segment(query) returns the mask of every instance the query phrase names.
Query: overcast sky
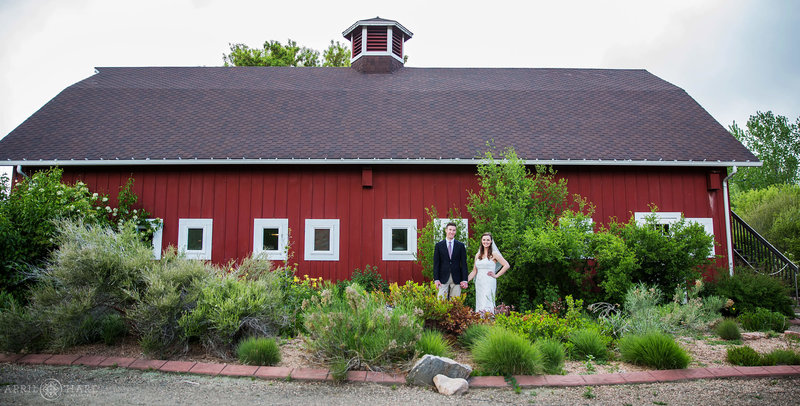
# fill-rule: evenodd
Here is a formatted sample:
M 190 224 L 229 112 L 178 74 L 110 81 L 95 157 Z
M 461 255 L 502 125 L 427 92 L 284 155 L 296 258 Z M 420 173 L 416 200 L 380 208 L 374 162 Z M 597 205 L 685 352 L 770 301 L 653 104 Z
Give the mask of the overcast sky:
M 229 43 L 243 43 L 257 48 L 266 40 L 296 40 L 298 44 L 319 50 L 326 48 L 331 39 L 345 41 L 340 33 L 356 21 L 377 16 L 396 20 L 415 34 L 406 44 L 409 67 L 521 67 L 624 68 L 644 69 L 684 89 L 726 128 L 734 121 L 743 124 L 754 112 L 770 110 L 794 121 L 800 114 L 800 1 L 787 0 L 761 1 L 722 0 L 616 1 L 399 1 L 380 6 L 375 0 L 323 1 L 148 0 L 126 1 L 98 0 L 0 0 L 0 138 L 5 136 L 64 88 L 93 74 L 95 66 L 220 66 Z

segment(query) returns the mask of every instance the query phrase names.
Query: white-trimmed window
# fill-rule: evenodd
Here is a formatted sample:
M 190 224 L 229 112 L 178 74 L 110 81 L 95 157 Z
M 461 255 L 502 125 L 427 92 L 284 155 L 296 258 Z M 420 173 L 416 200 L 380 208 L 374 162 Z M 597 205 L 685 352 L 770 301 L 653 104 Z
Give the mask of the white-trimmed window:
M 282 218 L 273 218 L 271 219 L 254 219 L 253 252 L 253 256 L 265 255 L 268 260 L 287 260 L 288 230 L 288 219 Z
M 641 225 L 646 223 L 648 217 L 652 215 L 655 216 L 656 224 L 661 227 L 664 232 L 668 232 L 671 225 L 679 221 L 682 216 L 682 212 L 634 212 L 634 218 L 637 224 Z
M 145 220 L 152 225 L 151 226 L 155 227 L 153 230 L 152 241 L 153 255 L 154 259 L 159 260 L 161 259 L 162 251 L 163 224 L 163 222 L 161 219 L 150 218 Z
M 339 219 L 306 219 L 305 226 L 305 230 L 304 259 L 310 261 L 339 261 Z
M 414 261 L 417 249 L 417 219 L 382 219 L 382 259 L 389 261 Z
M 682 212 L 657 212 L 653 213 L 649 212 L 637 212 L 633 215 L 638 224 L 644 224 L 646 221 L 646 217 L 652 214 L 656 216 L 656 224 L 664 226 L 664 232 L 669 231 L 670 225 L 679 221 L 682 216 Z M 714 237 L 713 220 L 712 218 L 685 218 L 686 223 L 694 222 L 702 225 L 705 229 L 706 233 Z M 712 242 L 710 257 L 715 256 L 715 247 L 713 241 Z
M 709 256 L 712 257 L 716 255 L 715 252 L 714 235 L 713 218 L 686 218 L 686 223 L 697 223 L 703 226 L 707 234 L 709 234 L 712 238 L 711 250 Z
M 190 259 L 211 260 L 213 219 L 179 219 L 178 251 L 185 253 L 186 257 Z

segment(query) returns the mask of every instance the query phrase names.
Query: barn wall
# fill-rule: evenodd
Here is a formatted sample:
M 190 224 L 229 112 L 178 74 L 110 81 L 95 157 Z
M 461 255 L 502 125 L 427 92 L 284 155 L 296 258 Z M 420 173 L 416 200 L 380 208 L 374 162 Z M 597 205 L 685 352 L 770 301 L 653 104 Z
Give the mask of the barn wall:
M 65 182 L 83 180 L 94 191 L 115 195 L 130 175 L 136 179 L 135 190 L 141 205 L 155 216 L 164 219 L 163 246 L 178 244 L 178 218 L 213 218 L 212 259 L 217 264 L 246 256 L 252 251 L 253 218 L 288 218 L 294 262 L 298 263 L 301 274 L 330 279 L 348 278 L 354 268 L 362 268 L 366 264 L 377 265 L 382 275 L 391 281 L 422 280 L 420 269 L 410 261 L 381 261 L 381 220 L 393 218 L 417 218 L 419 227 L 423 226 L 425 207 L 435 205 L 441 214 L 454 205 L 466 214 L 467 190 L 478 188 L 473 167 L 372 166 L 372 188 L 362 187 L 362 166 L 310 165 L 306 166 L 283 166 L 155 167 L 65 168 Z M 687 217 L 713 217 L 718 254 L 725 254 L 724 212 L 722 190 L 707 190 L 707 169 L 606 168 L 561 167 L 557 176 L 567 177 L 569 190 L 589 199 L 596 206 L 595 223 L 606 223 L 611 216 L 626 222 L 635 211 L 649 211 L 648 205 L 655 204 L 662 211 L 681 211 Z M 340 260 L 335 262 L 321 261 L 304 261 L 303 241 L 305 219 L 327 219 L 340 218 Z M 724 257 L 718 264 L 725 265 Z

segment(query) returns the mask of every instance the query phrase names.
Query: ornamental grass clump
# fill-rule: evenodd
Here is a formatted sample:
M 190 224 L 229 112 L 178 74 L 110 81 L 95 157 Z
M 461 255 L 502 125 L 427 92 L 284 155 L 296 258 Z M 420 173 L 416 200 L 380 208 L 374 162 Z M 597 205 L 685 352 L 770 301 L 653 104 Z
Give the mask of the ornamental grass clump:
M 361 369 L 377 370 L 396 366 L 410 362 L 415 356 L 415 344 L 420 340 L 423 329 L 420 310 L 401 307 L 389 308 L 379 295 L 370 295 L 356 283 L 345 287 L 344 295 L 337 294 L 335 285 L 322 291 L 319 297 L 313 297 L 302 305 L 306 313 L 305 323 L 308 334 L 306 344 L 318 359 L 329 364 L 335 379 L 344 379 L 348 370 Z
M 757 366 L 761 365 L 762 358 L 761 355 L 752 348 L 748 346 L 740 346 L 742 347 L 727 348 L 727 359 L 731 364 L 739 366 Z
M 569 342 L 572 344 L 570 352 L 573 359 L 582 360 L 589 358 L 602 361 L 608 359 L 608 340 L 602 336 L 598 330 L 594 329 L 580 329 L 572 332 L 569 337 Z
M 238 345 L 236 351 L 239 361 L 247 365 L 271 366 L 278 364 L 281 360 L 281 354 L 279 346 L 274 338 L 258 337 L 250 337 L 241 341 Z
M 725 319 L 718 324 L 715 329 L 716 333 L 724 340 L 737 340 L 741 339 L 741 333 L 739 329 L 738 325 L 735 320 L 731 319 Z
M 793 350 L 789 349 L 775 349 L 770 352 L 762 355 L 761 365 L 769 366 L 778 365 L 800 365 L 800 354 Z
M 475 343 L 472 349 L 473 359 L 482 373 L 492 375 L 531 375 L 540 374 L 545 370 L 543 356 L 536 347 L 522 335 L 499 327 L 492 327 L 486 335 Z
M 434 330 L 429 330 L 425 329 L 422 333 L 420 340 L 416 344 L 416 348 L 420 355 L 430 354 L 431 355 L 452 358 L 453 355 L 452 348 L 448 341 L 446 340 L 441 332 Z
M 459 343 L 466 349 L 471 349 L 475 343 L 488 333 L 490 329 L 490 326 L 486 324 L 474 324 L 465 329 L 464 331 L 458 338 Z
M 624 361 L 640 365 L 648 366 L 658 369 L 681 369 L 686 368 L 690 361 L 690 357 L 684 349 L 678 345 L 670 335 L 658 332 L 653 332 L 643 335 L 628 335 L 619 340 L 618 345 L 619 350 Z
M 548 374 L 562 374 L 566 355 L 565 349 L 562 343 L 556 340 L 550 339 L 542 339 L 535 342 L 534 345 L 542 355 L 544 368 L 544 372 Z

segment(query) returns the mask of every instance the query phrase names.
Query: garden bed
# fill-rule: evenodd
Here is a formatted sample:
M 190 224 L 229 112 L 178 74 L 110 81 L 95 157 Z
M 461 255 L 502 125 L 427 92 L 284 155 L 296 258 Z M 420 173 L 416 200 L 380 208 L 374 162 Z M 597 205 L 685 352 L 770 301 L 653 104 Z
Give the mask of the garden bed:
M 739 345 L 747 345 L 762 354 L 776 349 L 797 349 L 799 342 L 783 334 L 776 337 L 727 342 L 714 336 L 691 337 L 683 336 L 675 339 L 688 351 L 692 358 L 689 368 L 717 368 L 732 366 L 726 359 L 727 348 Z M 112 347 L 104 344 L 81 345 L 64 350 L 63 354 L 105 356 L 112 357 L 147 358 L 134 337 L 127 337 Z M 651 370 L 648 368 L 619 361 L 594 362 L 566 360 L 564 367 L 566 375 L 577 375 L 634 372 Z M 304 347 L 304 339 L 300 337 L 281 341 L 281 362 L 276 366 L 294 368 L 318 368 L 326 366 L 314 361 L 313 356 Z M 186 353 L 168 357 L 168 360 L 217 363 L 239 364 L 239 360 L 233 359 L 228 360 L 206 353 L 200 345 L 192 344 Z M 458 362 L 475 366 L 469 352 L 455 345 L 453 358 Z M 791 330 L 800 331 L 797 325 L 792 325 Z

